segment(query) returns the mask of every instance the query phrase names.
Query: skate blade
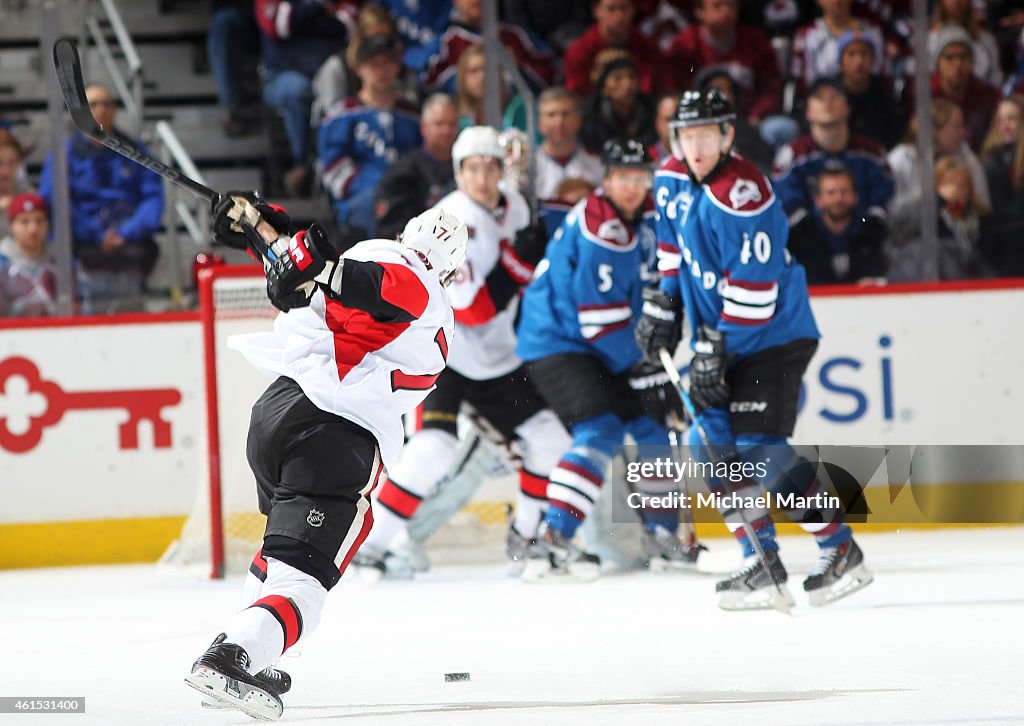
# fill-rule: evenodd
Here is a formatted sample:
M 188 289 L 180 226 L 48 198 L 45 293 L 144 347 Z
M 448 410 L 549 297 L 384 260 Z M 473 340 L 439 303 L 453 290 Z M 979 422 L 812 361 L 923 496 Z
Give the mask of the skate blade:
M 781 602 L 778 602 L 780 596 L 773 586 L 762 588 L 753 592 L 728 591 L 721 593 L 718 605 L 721 609 L 730 611 L 765 610 L 776 609 L 786 613 L 796 604 L 787 588 L 784 584 L 780 586 L 781 594 Z
M 809 604 L 814 607 L 822 607 L 852 594 L 862 589 L 871 583 L 874 578 L 873 574 L 860 564 L 846 572 L 838 581 L 828 588 L 821 588 L 809 593 Z
M 644 562 L 644 566 L 650 573 L 661 574 L 686 573 L 694 573 L 698 572 L 696 561 L 668 560 L 660 557 Z
M 554 568 L 547 559 L 529 559 L 526 564 L 520 577 L 523 582 L 534 584 L 561 583 L 587 583 L 597 580 L 600 575 L 600 566 L 592 563 L 573 563 L 565 570 Z
M 186 684 L 204 694 L 204 707 L 211 708 L 206 704 L 206 700 L 213 700 L 225 708 L 231 708 L 242 711 L 247 715 L 258 720 L 278 720 L 284 712 L 281 704 L 263 691 L 243 684 L 238 684 L 241 697 L 228 691 L 228 677 L 207 667 L 199 667 L 184 679 Z

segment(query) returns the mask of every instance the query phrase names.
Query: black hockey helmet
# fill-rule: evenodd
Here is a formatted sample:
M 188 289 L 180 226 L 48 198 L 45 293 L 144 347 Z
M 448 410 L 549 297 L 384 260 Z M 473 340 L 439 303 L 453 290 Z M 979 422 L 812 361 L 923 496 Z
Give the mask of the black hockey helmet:
M 633 138 L 613 138 L 605 142 L 602 149 L 601 157 L 606 174 L 613 168 L 629 168 L 650 170 L 653 165 L 653 160 L 643 143 Z
M 736 113 L 732 105 L 723 93 L 717 88 L 704 91 L 688 91 L 682 94 L 676 109 L 675 116 L 668 124 L 670 129 L 678 129 L 701 125 L 719 124 L 725 133 L 725 125 L 736 118 Z

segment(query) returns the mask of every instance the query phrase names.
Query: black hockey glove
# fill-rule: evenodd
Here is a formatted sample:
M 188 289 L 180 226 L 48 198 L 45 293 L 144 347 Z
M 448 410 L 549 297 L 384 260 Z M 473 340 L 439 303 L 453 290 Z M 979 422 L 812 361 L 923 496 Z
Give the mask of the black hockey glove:
M 695 354 L 691 362 L 689 374 L 690 384 L 690 396 L 695 407 L 698 411 L 715 408 L 727 408 L 730 398 L 730 388 L 725 379 L 728 359 L 725 351 L 724 336 L 720 331 L 706 325 L 699 328 L 694 346 Z
M 647 362 L 656 365 L 660 365 L 660 349 L 664 348 L 672 355 L 680 342 L 682 331 L 683 311 L 678 299 L 669 296 L 658 288 L 652 287 L 642 290 L 643 301 L 642 315 L 635 328 L 636 341 Z
M 289 239 L 280 241 L 272 247 L 277 256 L 275 260 L 264 259 L 268 298 L 277 308 L 285 312 L 294 308 L 308 306 L 312 295 L 316 288 L 315 278 L 323 272 L 328 262 L 338 259 L 337 251 L 327 241 L 325 231 L 318 224 L 312 224 L 308 230 L 301 231 Z
M 237 203 L 234 198 L 238 197 L 244 199 L 256 209 L 262 219 L 277 231 L 280 236 L 289 236 L 295 232 L 291 218 L 283 207 L 270 204 L 254 191 L 232 191 L 220 196 L 211 203 L 212 224 L 215 243 L 241 250 L 251 249 L 251 244 L 268 244 L 264 241 L 252 239 L 245 232 L 237 220 L 231 218 L 231 214 L 237 216 L 238 212 L 235 208 Z
M 516 238 L 513 247 L 517 257 L 529 266 L 534 267 L 544 257 L 549 239 L 545 226 L 539 222 L 535 222 L 519 230 L 516 234 Z
M 642 362 L 632 367 L 628 374 L 629 386 L 637 393 L 644 413 L 663 425 L 671 427 L 684 420 L 684 410 L 680 398 L 663 366 Z

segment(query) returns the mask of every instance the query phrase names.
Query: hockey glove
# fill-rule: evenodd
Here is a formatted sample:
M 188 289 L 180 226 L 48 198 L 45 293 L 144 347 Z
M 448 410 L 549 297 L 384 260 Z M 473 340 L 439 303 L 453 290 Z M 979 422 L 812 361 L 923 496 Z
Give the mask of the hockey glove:
M 685 420 L 684 411 L 681 401 L 664 367 L 646 362 L 641 362 L 632 367 L 628 374 L 629 386 L 638 395 L 644 413 L 662 425 L 673 426 L 678 422 Z
M 220 196 L 211 203 L 214 241 L 224 246 L 241 250 L 251 249 L 251 245 L 257 242 L 246 234 L 238 218 L 242 210 L 237 199 L 243 200 L 254 208 L 261 218 L 277 231 L 279 236 L 288 236 L 294 233 L 292 220 L 284 208 L 267 203 L 257 192 L 232 191 Z M 258 244 L 267 245 L 265 241 L 260 240 Z
M 531 267 L 535 267 L 538 262 L 544 257 L 549 239 L 545 226 L 539 222 L 535 222 L 517 231 L 513 249 L 519 259 Z
M 289 239 L 283 239 L 272 247 L 277 257 L 273 260 L 265 259 L 264 264 L 269 300 L 279 309 L 285 312 L 294 308 L 308 306 L 313 293 L 316 289 L 316 279 L 326 268 L 328 261 L 337 260 L 338 254 L 327 240 L 324 230 L 318 224 L 312 224 L 308 230 L 301 231 Z
M 669 296 L 657 287 L 642 290 L 643 301 L 642 315 L 634 330 L 637 343 L 646 361 L 654 365 L 660 365 L 660 348 L 664 348 L 672 355 L 681 340 L 683 316 L 682 307 L 677 299 Z
M 715 408 L 727 408 L 730 398 L 730 388 L 725 379 L 728 359 L 725 351 L 724 336 L 720 331 L 706 325 L 699 328 L 694 346 L 695 354 L 691 362 L 689 374 L 690 382 L 690 396 L 695 407 L 698 411 Z

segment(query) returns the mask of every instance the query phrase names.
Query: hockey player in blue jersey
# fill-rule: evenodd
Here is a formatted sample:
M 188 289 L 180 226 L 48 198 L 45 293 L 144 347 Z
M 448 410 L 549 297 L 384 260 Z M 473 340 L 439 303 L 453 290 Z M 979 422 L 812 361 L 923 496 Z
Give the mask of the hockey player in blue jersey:
M 763 485 L 770 493 L 813 497 L 821 488 L 813 467 L 786 444 L 795 424 L 801 379 L 820 337 L 811 311 L 804 270 L 785 250 L 789 231 L 785 213 L 768 180 L 751 163 L 732 152 L 734 110 L 719 90 L 684 93 L 670 127 L 672 154 L 655 172 L 654 195 L 658 213 L 657 230 L 660 285 L 644 292 L 643 314 L 635 333 L 646 360 L 657 361 L 661 347 L 673 353 L 681 338 L 683 309 L 688 315 L 694 353 L 690 368 L 690 396 L 717 455 L 729 461 L 766 462 L 765 476 L 731 484 L 738 497 L 757 497 Z M 813 605 L 821 605 L 860 589 L 872 580 L 840 511 L 787 511 L 787 515 L 816 537 L 821 557 L 804 584 Z M 765 553 L 768 569 L 760 562 L 735 509 L 721 509 L 727 525 L 739 540 L 747 561 L 737 573 L 716 585 L 725 609 L 768 607 L 774 582 L 784 584 L 788 575 L 779 557 L 774 524 L 767 509 L 745 509 Z M 697 459 L 709 456 L 693 426 L 689 440 Z M 712 476 L 708 486 L 720 492 L 726 485 Z
M 547 252 L 523 298 L 516 351 L 527 363 L 530 379 L 573 436 L 572 446 L 550 473 L 547 488 L 548 508 L 538 541 L 522 575 L 528 582 L 565 575 L 584 581 L 598 576 L 599 562 L 572 542 L 575 532 L 598 498 L 610 461 L 628 433 L 644 452 L 667 454 L 669 442 L 665 421 L 671 410 L 682 413 L 664 370 L 643 361 L 632 331 L 640 311 L 642 290 L 651 283 L 655 261 L 654 212 L 650 196 L 651 160 L 641 142 L 631 139 L 607 141 L 603 151 L 605 174 L 602 187 L 578 203 L 568 215 L 547 248 Z M 689 548 L 676 537 L 678 509 L 643 509 L 645 558 L 651 570 L 684 569 L 694 564 L 699 550 Z M 639 483 L 640 494 L 659 496 L 678 490 L 671 478 L 651 479 Z

